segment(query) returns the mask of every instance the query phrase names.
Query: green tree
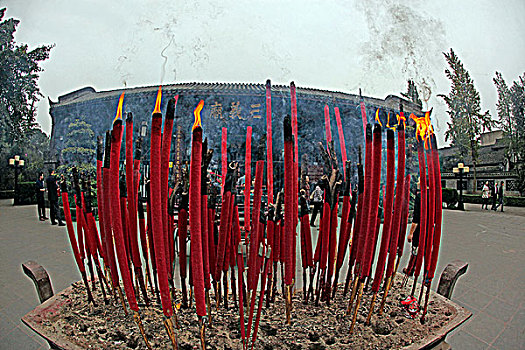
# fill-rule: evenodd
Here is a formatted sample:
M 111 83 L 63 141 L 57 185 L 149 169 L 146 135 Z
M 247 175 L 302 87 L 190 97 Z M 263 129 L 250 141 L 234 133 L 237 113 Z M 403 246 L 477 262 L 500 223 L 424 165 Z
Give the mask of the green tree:
M 58 171 L 68 176 L 72 173 L 70 171 L 73 166 L 77 167 L 79 171 L 87 174 L 94 175 L 95 171 L 94 161 L 96 152 L 96 144 L 95 135 L 90 124 L 86 123 L 83 119 L 76 118 L 75 121 L 69 124 L 64 148 L 61 152 L 61 162 L 64 164 L 59 167 Z
M 419 105 L 420 106 L 422 106 L 422 102 L 419 97 L 419 93 L 418 92 L 415 84 L 413 80 L 408 80 L 408 84 L 406 93 L 401 93 L 402 96 Z
M 6 9 L 2 8 L 0 12 L 0 173 L 5 176 L 0 176 L 0 189 L 10 189 L 13 185 L 12 170 L 7 167 L 7 160 L 18 153 L 25 161 L 25 165 L 20 175 L 19 181 L 30 181 L 35 180 L 38 172 L 43 170 L 46 153 L 48 148 L 49 138 L 40 130 L 35 122 L 36 103 L 42 96 L 37 83 L 41 70 L 40 63 L 47 59 L 52 46 L 44 45 L 31 50 L 24 44 L 18 44 L 13 40 L 19 21 L 14 19 L 4 19 Z
M 52 45 L 44 45 L 29 51 L 26 44 L 18 45 L 14 40 L 14 34 L 19 21 L 14 19 L 3 20 L 6 8 L 2 8 L 0 13 L 0 125 L 2 142 L 9 144 L 15 143 L 27 137 L 27 131 L 35 127 L 35 116 L 36 110 L 35 105 L 42 96 L 37 83 L 42 68 L 38 65 L 48 58 Z
M 445 133 L 445 140 L 451 140 L 453 146 L 457 147 L 459 155 L 462 159 L 470 156 L 473 164 L 474 186 L 474 191 L 477 187 L 477 164 L 479 144 L 478 141 L 483 131 L 490 131 L 494 123 L 488 110 L 482 113 L 481 109 L 480 96 L 469 73 L 465 68 L 456 54 L 451 48 L 449 53 L 443 53 L 450 68 L 445 70 L 445 75 L 451 80 L 451 90 L 448 95 L 438 94 L 444 100 L 447 105 L 450 118 L 450 122 L 448 122 L 448 129 Z
M 511 89 L 508 87 L 501 73 L 497 72 L 493 80 L 497 90 L 498 94 L 497 110 L 498 114 L 498 123 L 504 133 L 504 140 L 507 146 L 507 158 L 510 164 L 511 169 L 516 171 L 518 175 L 518 180 L 517 189 L 522 195 L 525 191 L 525 73 L 512 83 Z

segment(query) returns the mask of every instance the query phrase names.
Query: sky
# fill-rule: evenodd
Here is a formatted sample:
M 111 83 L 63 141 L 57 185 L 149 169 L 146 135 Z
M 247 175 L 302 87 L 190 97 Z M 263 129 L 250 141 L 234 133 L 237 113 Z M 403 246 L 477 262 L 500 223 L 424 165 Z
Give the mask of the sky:
M 453 49 L 469 72 L 481 96 L 482 111 L 488 110 L 496 118 L 497 93 L 492 80 L 496 71 L 501 72 L 509 85 L 525 72 L 525 0 L 444 0 L 436 1 L 414 0 L 362 0 L 288 1 L 266 0 L 253 1 L 237 0 L 210 1 L 104 0 L 12 0 L 0 2 L 0 7 L 7 7 L 6 18 L 14 17 L 20 20 L 15 40 L 32 48 L 45 44 L 55 44 L 49 59 L 44 62 L 39 84 L 44 97 L 38 104 L 37 121 L 46 133 L 51 133 L 48 98 L 56 102 L 59 96 L 89 85 L 98 91 L 128 87 L 191 82 L 231 82 L 264 83 L 269 77 L 273 84 L 288 85 L 291 80 L 299 87 L 318 88 L 356 94 L 361 87 L 364 95 L 380 98 L 406 91 L 408 78 L 415 81 L 424 100 L 423 109 L 433 108 L 433 123 L 442 146 L 448 120 L 445 103 L 436 95 L 450 93 L 450 83 L 444 72 L 447 66 L 443 53 Z

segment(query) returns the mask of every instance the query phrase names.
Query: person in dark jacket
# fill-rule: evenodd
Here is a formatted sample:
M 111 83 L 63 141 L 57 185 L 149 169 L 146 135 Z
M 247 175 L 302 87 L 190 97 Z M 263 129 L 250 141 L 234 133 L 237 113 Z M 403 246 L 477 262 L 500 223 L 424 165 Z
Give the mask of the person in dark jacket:
M 497 198 L 497 183 L 498 182 L 494 181 L 491 187 L 491 195 L 492 205 L 491 210 L 496 210 Z
M 48 199 L 50 203 L 50 216 L 52 225 L 56 225 L 58 220 L 58 226 L 62 226 L 66 225 L 62 221 L 60 215 L 58 203 L 58 191 L 57 178 L 55 174 L 55 170 L 51 170 L 50 175 L 46 178 L 46 183 L 48 191 Z
M 504 191 L 504 181 L 501 181 L 498 190 L 497 196 L 498 204 L 496 205 L 494 210 L 497 211 L 497 208 L 501 206 L 501 212 L 503 212 Z
M 45 204 L 44 197 L 45 189 L 44 178 L 44 174 L 39 172 L 39 176 L 35 183 L 35 189 L 37 201 L 37 208 L 40 221 L 44 221 L 49 218 L 47 218 L 45 212 Z
M 322 219 L 323 209 L 323 197 L 324 193 L 320 186 L 318 185 L 317 184 L 314 190 L 311 194 L 310 199 L 312 200 L 313 206 L 313 210 L 311 218 L 310 223 L 311 226 L 315 226 L 315 221 L 319 213 Z

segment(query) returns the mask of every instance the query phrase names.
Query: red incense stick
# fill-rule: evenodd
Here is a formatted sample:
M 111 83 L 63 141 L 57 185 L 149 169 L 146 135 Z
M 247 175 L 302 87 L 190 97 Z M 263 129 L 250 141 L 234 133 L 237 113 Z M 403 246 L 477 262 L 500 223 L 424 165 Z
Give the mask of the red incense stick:
M 340 144 L 342 158 L 342 162 L 343 166 L 346 164 L 347 160 L 347 155 L 345 142 L 342 123 L 339 109 L 340 108 L 336 107 L 334 109 L 338 131 L 339 140 Z M 343 173 L 344 177 L 344 181 L 346 181 L 347 176 L 346 171 Z
M 168 272 L 165 242 L 163 231 L 163 223 L 162 219 L 163 215 L 162 209 L 161 152 L 161 138 L 162 116 L 160 111 L 160 107 L 162 92 L 161 87 L 159 87 L 154 111 L 152 112 L 151 133 L 150 156 L 150 181 L 151 213 L 151 226 L 154 243 L 155 256 L 157 272 L 161 301 L 164 315 L 169 319 L 173 314 L 172 306 L 168 280 Z
M 226 178 L 227 169 L 228 165 L 227 160 L 227 128 L 223 126 L 222 130 L 221 147 L 221 170 L 222 168 L 221 174 L 222 178 L 221 185 L 221 197 L 224 193 L 224 189 Z
M 386 189 L 384 205 L 384 219 L 382 235 L 378 258 L 376 265 L 374 280 L 372 287 L 372 292 L 377 293 L 383 276 L 390 238 L 392 231 L 391 227 L 392 217 L 392 211 L 394 192 L 395 166 L 395 158 L 394 135 L 393 130 L 387 128 L 387 168 Z
M 111 143 L 110 172 L 110 200 L 111 204 L 110 208 L 112 220 L 112 225 L 116 247 L 117 256 L 120 268 L 120 272 L 123 280 L 126 296 L 131 309 L 138 312 L 138 307 L 129 271 L 128 258 L 125 249 L 124 233 L 122 227 L 119 192 L 119 169 L 120 155 L 122 136 L 122 107 L 124 95 L 123 93 L 120 98 L 116 117 L 113 123 L 113 127 Z
M 251 153 L 252 131 L 252 126 L 247 126 L 246 142 L 245 165 L 245 177 L 244 200 L 244 221 L 245 237 L 248 237 L 250 232 L 250 211 L 251 205 L 250 201 L 251 187 Z
M 268 204 L 274 204 L 273 175 L 273 167 L 272 132 L 272 120 L 271 97 L 271 81 L 268 79 L 266 82 L 266 124 L 267 156 L 267 183 L 268 191 L 267 189 L 268 197 Z
M 329 109 L 328 105 L 325 105 L 324 109 L 325 127 L 326 136 L 327 146 L 331 143 L 332 139 L 331 128 L 330 122 Z
M 169 232 L 168 215 L 168 188 L 169 166 L 169 161 L 171 148 L 175 110 L 179 96 L 177 94 L 174 98 L 170 99 L 168 103 L 162 136 L 161 155 L 161 189 L 162 211 L 162 219 L 164 235 L 165 252 L 166 258 L 171 256 L 171 246 L 169 236 L 172 236 L 172 232 Z M 172 271 L 171 257 L 167 267 L 168 271 L 168 279 L 172 277 Z
M 201 216 L 201 174 L 202 152 L 202 130 L 200 120 L 200 113 L 205 102 L 201 100 L 196 108 L 194 112 L 195 118 L 195 122 L 192 129 L 193 134 L 191 155 L 190 172 L 189 199 L 189 220 L 191 236 L 191 253 L 192 273 L 195 297 L 197 313 L 199 317 L 207 316 L 206 310 L 204 278 L 202 247 Z

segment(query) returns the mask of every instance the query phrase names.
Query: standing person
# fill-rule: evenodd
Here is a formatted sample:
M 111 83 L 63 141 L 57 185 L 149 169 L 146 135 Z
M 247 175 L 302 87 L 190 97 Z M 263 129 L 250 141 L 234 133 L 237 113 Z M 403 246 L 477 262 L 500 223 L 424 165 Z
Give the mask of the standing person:
M 482 209 L 488 210 L 489 197 L 490 193 L 489 183 L 487 180 L 483 187 L 482 192 Z
M 491 187 L 491 193 L 492 205 L 491 210 L 496 210 L 497 194 L 497 183 L 494 179 L 493 185 Z
M 504 181 L 501 181 L 500 184 L 497 194 L 498 203 L 495 208 L 495 211 L 497 211 L 497 208 L 501 206 L 501 212 L 503 212 L 504 191 Z
M 37 208 L 39 219 L 40 221 L 44 221 L 48 219 L 45 214 L 45 205 L 44 196 L 45 190 L 44 179 L 44 175 L 41 171 L 38 178 L 35 183 L 35 189 L 37 200 Z
M 323 203 L 323 196 L 324 192 L 323 191 L 319 185 L 316 185 L 316 186 L 314 190 L 311 194 L 310 199 L 312 200 L 313 206 L 313 210 L 310 222 L 310 226 L 315 226 L 315 221 L 318 214 L 319 214 L 319 212 L 322 219 Z
M 62 226 L 66 225 L 62 221 L 60 215 L 58 203 L 58 192 L 57 179 L 55 174 L 55 170 L 51 170 L 50 174 L 47 178 L 46 181 L 48 192 L 48 199 L 50 203 L 50 216 L 52 225 L 56 225 L 58 220 L 58 226 Z

